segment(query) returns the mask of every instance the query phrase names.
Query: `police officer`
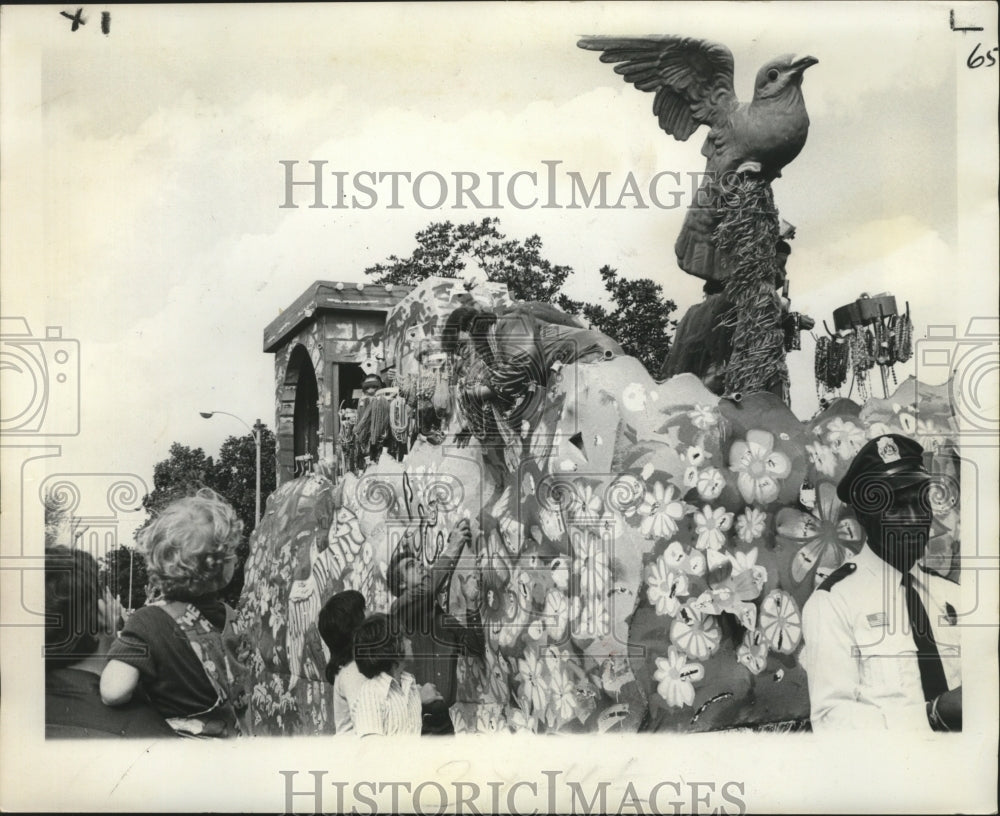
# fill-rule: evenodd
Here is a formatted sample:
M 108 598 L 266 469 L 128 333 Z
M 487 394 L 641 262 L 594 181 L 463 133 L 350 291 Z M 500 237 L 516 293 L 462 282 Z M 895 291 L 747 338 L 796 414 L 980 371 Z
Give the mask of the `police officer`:
M 853 507 L 867 539 L 858 555 L 831 574 L 812 595 L 803 609 L 804 648 L 800 659 L 807 672 L 813 731 L 841 728 L 961 730 L 961 684 L 957 617 L 959 586 L 916 565 L 926 549 L 932 516 L 928 500 L 932 480 L 923 463 L 923 447 L 907 437 L 891 434 L 872 439 L 861 449 L 838 486 L 838 497 Z

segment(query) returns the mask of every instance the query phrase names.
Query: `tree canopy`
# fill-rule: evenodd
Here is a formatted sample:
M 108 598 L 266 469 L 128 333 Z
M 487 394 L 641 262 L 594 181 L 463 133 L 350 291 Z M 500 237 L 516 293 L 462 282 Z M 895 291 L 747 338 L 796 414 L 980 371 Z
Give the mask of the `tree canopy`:
M 519 300 L 555 303 L 566 311 L 581 315 L 597 328 L 618 341 L 626 353 L 637 357 L 654 376 L 668 350 L 676 321 L 669 319 L 677 305 L 664 296 L 660 285 L 649 279 L 625 279 L 608 266 L 601 267 L 600 274 L 612 308 L 571 299 L 561 290 L 573 270 L 568 266 L 554 264 L 542 256 L 542 239 L 536 234 L 522 241 L 501 234 L 499 218 L 486 218 L 481 221 L 462 224 L 435 222 L 416 234 L 417 247 L 409 258 L 394 256 L 365 270 L 378 284 L 416 284 L 429 277 L 459 277 L 473 260 L 493 282 L 505 283 L 511 296 Z

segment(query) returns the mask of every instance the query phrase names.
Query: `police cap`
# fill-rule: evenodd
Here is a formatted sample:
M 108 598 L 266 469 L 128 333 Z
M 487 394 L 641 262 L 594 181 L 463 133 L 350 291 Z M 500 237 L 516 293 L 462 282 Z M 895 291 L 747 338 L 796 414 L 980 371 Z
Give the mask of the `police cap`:
M 896 434 L 887 434 L 872 439 L 863 446 L 852 462 L 837 488 L 837 497 L 847 504 L 856 504 L 854 492 L 863 476 L 865 481 L 878 477 L 884 477 L 889 487 L 898 490 L 928 481 L 930 476 L 923 463 L 924 450 L 920 444 L 910 438 Z

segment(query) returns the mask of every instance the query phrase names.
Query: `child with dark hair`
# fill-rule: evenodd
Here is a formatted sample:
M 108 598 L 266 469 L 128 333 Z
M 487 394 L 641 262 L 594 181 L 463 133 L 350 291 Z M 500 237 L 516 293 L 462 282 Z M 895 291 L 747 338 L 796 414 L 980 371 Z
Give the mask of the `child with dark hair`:
M 325 673 L 327 681 L 333 684 L 333 705 L 335 729 L 337 734 L 348 733 L 354 730 L 351 714 L 351 705 L 366 678 L 360 673 L 354 660 L 353 649 L 355 632 L 365 620 L 365 598 L 359 591 L 347 590 L 336 594 L 327 600 L 318 616 L 318 631 L 331 652 Z
M 420 690 L 413 676 L 401 669 L 406 656 L 404 640 L 396 628 L 390 626 L 389 617 L 383 614 L 375 614 L 366 619 L 354 635 L 354 652 L 357 668 L 367 679 L 360 688 L 350 709 L 355 731 L 359 736 L 378 735 L 420 735 L 422 722 Z
M 237 547 L 242 537 L 242 523 L 231 506 L 213 491 L 205 487 L 194 495 L 169 504 L 139 536 L 140 546 L 146 556 L 150 581 L 157 599 L 133 613 L 111 649 L 108 664 L 101 677 L 101 697 L 107 705 L 121 705 L 129 700 L 140 685 L 148 693 L 150 700 L 178 733 L 197 736 L 231 736 L 239 733 L 240 686 L 237 674 L 242 668 L 235 659 L 234 611 L 218 596 L 233 578 Z
M 102 585 L 97 563 L 88 553 L 63 546 L 54 546 L 45 549 L 45 718 L 47 738 L 126 737 L 171 737 L 174 732 L 143 698 L 137 698 L 119 709 L 110 709 L 101 703 L 99 687 L 101 672 L 119 620 L 120 605 L 108 588 Z
M 428 702 L 424 714 L 423 734 L 452 734 L 455 730 L 448 710 L 456 701 L 458 655 L 481 657 L 485 654 L 485 635 L 479 610 L 481 593 L 479 581 L 464 581 L 460 587 L 466 602 L 466 612 L 464 624 L 447 612 L 439 597 L 445 593 L 462 551 L 471 541 L 471 528 L 468 519 L 460 519 L 450 534 L 446 545 L 431 567 L 427 567 L 421 558 L 417 558 L 408 546 L 402 545 L 391 557 L 387 569 L 387 582 L 389 590 L 396 598 L 390 610 L 394 624 L 411 640 L 413 652 L 412 669 L 419 683 L 434 685 L 440 699 Z

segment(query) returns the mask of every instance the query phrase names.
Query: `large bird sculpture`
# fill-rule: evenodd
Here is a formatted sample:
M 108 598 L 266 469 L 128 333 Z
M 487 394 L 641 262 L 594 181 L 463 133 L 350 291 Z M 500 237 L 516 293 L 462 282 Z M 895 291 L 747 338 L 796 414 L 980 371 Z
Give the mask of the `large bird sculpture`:
M 803 72 L 819 61 L 809 55 L 798 59 L 790 55 L 778 57 L 763 65 L 757 73 L 752 101 L 743 104 L 737 99 L 733 85 L 734 63 L 732 53 L 723 45 L 690 38 L 666 36 L 641 38 L 585 37 L 577 43 L 582 48 L 601 52 L 600 61 L 615 64 L 614 71 L 641 91 L 654 92 L 653 110 L 663 131 L 685 142 L 701 124 L 710 128 L 701 153 L 707 158 L 706 180 L 687 214 L 675 247 L 679 266 L 688 273 L 707 280 L 723 281 L 729 273 L 712 240 L 717 223 L 720 191 L 718 182 L 731 172 L 753 172 L 768 182 L 780 175 L 780 171 L 798 155 L 806 141 L 809 123 L 801 88 Z

